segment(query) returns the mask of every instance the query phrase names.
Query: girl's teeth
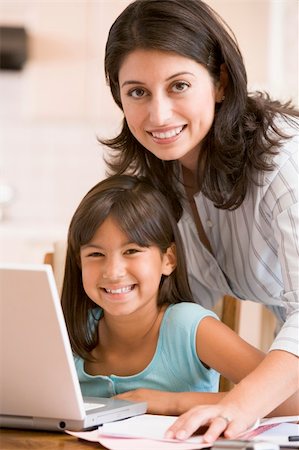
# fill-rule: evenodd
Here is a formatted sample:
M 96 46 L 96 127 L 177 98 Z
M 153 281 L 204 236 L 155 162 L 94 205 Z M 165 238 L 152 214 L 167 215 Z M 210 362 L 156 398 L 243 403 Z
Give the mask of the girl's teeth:
M 182 131 L 183 127 L 183 126 L 172 129 L 166 132 L 153 132 L 151 133 L 154 138 L 165 139 L 173 137 L 177 135 Z
M 107 293 L 116 294 L 127 293 L 131 291 L 133 287 L 131 286 L 128 286 L 124 287 L 116 289 L 109 289 L 107 288 L 105 289 Z

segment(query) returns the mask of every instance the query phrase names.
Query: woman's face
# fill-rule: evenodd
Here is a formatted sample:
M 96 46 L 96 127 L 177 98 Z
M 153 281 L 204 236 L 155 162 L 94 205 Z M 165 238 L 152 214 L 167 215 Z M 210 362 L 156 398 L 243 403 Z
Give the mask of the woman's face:
M 210 129 L 214 119 L 216 102 L 221 102 L 223 91 L 221 83 L 215 83 L 204 66 L 191 59 L 179 55 L 175 53 L 152 50 L 144 50 L 140 49 L 132 52 L 124 59 L 119 72 L 119 81 L 121 101 L 126 119 L 131 132 L 140 143 L 157 157 L 162 160 L 178 160 L 187 168 L 195 170 L 200 149 L 200 144 Z

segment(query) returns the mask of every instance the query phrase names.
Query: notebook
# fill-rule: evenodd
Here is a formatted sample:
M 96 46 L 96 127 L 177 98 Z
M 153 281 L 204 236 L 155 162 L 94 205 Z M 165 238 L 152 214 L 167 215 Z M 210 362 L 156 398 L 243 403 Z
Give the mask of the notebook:
M 78 430 L 91 429 L 105 423 L 126 418 L 146 412 L 147 403 L 105 398 L 83 398 L 78 379 L 59 297 L 51 266 L 42 264 L 30 265 L 0 264 L 0 390 L 0 426 L 4 427 L 52 430 Z

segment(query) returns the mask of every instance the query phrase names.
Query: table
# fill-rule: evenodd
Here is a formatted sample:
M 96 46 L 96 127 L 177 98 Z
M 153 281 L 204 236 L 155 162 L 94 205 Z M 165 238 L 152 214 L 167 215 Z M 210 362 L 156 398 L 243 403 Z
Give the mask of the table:
M 106 448 L 97 443 L 89 442 L 82 440 L 80 440 L 75 437 L 62 432 L 50 432 L 26 430 L 6 429 L 0 429 L 0 450 L 22 450 L 26 449 L 37 450 L 81 450 L 96 449 L 100 450 Z

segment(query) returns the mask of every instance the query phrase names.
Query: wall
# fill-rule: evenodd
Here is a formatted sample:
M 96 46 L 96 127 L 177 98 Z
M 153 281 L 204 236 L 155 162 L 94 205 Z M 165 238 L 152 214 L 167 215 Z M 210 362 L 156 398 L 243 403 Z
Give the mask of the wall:
M 104 150 L 97 142 L 96 136 L 111 137 L 120 125 L 121 115 L 112 100 L 104 79 L 103 64 L 105 42 L 109 28 L 116 16 L 130 2 L 126 0 L 57 0 L 0 0 L 1 24 L 25 25 L 29 33 L 30 53 L 28 62 L 22 72 L 0 72 L 0 215 L 0 260 L 16 262 L 41 262 L 45 252 L 51 250 L 53 241 L 65 238 L 69 220 L 80 199 L 90 187 L 105 176 Z M 207 0 L 209 4 L 227 21 L 236 34 L 247 66 L 250 89 L 270 90 L 275 97 L 298 99 L 298 23 L 297 0 Z M 263 313 L 258 306 L 250 304 L 247 308 L 243 306 L 241 316 L 241 330 L 244 337 L 259 345 L 262 339 L 260 335 L 252 336 L 252 322 L 263 323 Z M 2 203 L 9 187 L 13 195 L 11 202 L 6 205 Z
M 23 72 L 0 71 L 0 217 L 0 260 L 17 262 L 41 262 L 45 252 L 51 249 L 53 241 L 65 238 L 68 223 L 77 204 L 90 187 L 105 176 L 102 147 L 97 143 L 97 136 L 105 137 L 113 135 L 120 123 L 120 115 L 110 98 L 109 90 L 105 84 L 103 67 L 104 42 L 110 24 L 122 8 L 121 2 L 65 1 L 12 1 L 0 0 L 1 24 L 20 25 L 27 27 L 29 38 L 29 58 Z M 5 196 L 12 193 L 12 199 L 8 204 L 4 204 Z

